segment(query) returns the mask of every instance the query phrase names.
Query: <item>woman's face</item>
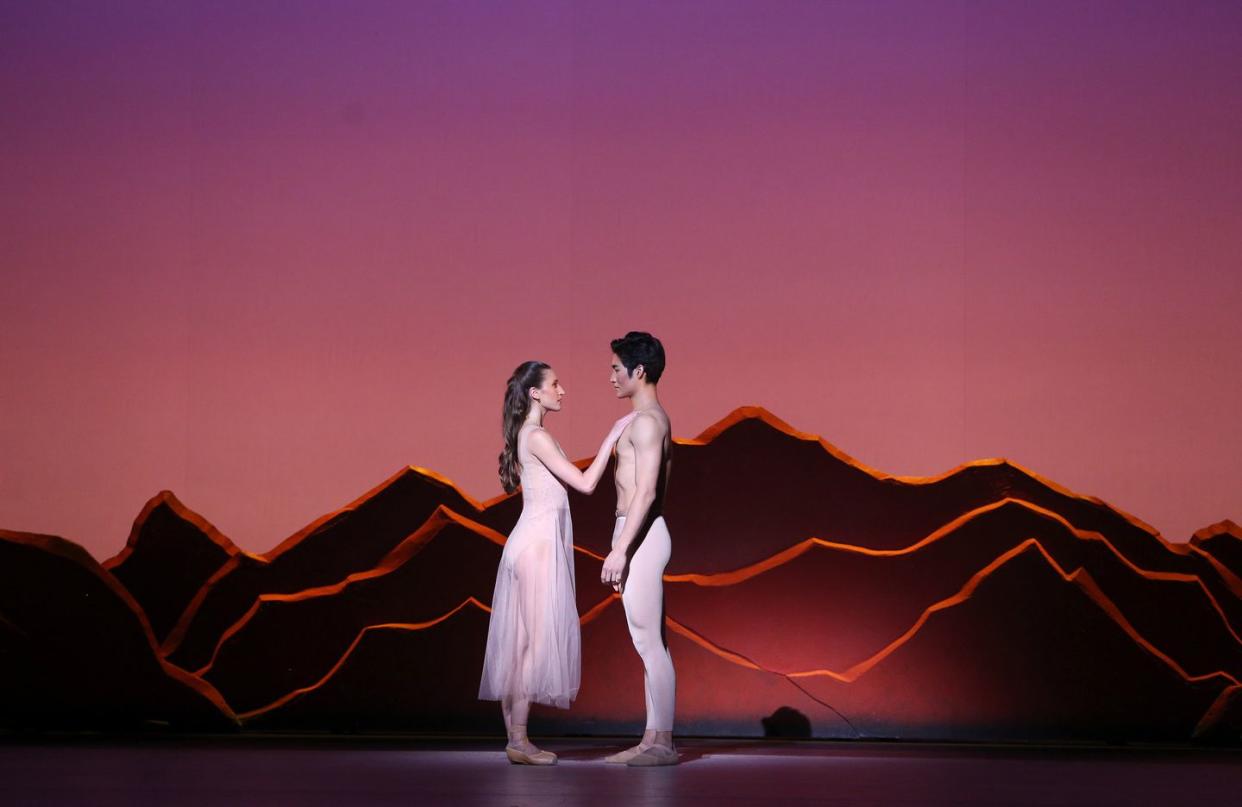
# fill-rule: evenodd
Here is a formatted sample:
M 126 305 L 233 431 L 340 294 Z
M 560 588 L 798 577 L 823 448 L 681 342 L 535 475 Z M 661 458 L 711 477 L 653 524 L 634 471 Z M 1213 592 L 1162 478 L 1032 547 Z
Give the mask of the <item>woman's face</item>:
M 562 407 L 561 400 L 566 393 L 553 369 L 549 368 L 544 371 L 542 385 L 537 388 L 532 388 L 531 396 L 540 402 L 546 411 L 559 411 Z

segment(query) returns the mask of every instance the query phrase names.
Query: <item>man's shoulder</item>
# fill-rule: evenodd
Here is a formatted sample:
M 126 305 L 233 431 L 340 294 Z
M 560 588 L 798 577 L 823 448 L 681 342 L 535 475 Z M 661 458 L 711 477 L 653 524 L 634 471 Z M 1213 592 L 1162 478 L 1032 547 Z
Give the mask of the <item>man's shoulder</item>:
M 668 432 L 669 424 L 667 414 L 662 411 L 648 411 L 639 412 L 630 426 L 631 433 L 637 437 L 662 437 Z

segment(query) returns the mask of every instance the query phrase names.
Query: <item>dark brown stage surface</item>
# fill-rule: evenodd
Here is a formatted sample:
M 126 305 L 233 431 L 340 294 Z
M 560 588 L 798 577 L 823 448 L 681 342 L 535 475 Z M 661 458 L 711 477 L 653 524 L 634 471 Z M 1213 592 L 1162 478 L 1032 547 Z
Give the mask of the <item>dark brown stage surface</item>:
M 683 763 L 675 768 L 633 769 L 603 764 L 601 757 L 620 746 L 620 741 L 568 738 L 544 743 L 562 756 L 558 767 L 537 769 L 508 765 L 497 741 L 386 737 L 286 736 L 228 738 L 199 737 L 119 739 L 115 737 L 0 738 L 0 780 L 4 804 L 177 805 L 539 805 L 792 804 L 861 805 L 1236 805 L 1242 789 L 1242 750 L 1143 746 L 1020 746 L 881 743 L 684 740 L 680 745 Z

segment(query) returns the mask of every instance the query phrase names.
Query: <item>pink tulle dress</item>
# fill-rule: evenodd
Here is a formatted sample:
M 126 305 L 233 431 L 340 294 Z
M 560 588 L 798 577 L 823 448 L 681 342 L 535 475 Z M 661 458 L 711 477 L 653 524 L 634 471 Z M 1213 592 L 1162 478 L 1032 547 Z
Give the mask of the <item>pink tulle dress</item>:
M 576 607 L 572 528 L 567 492 L 563 484 L 528 449 L 527 440 L 536 426 L 522 426 L 517 442 L 523 508 L 502 552 L 495 585 L 479 698 L 485 700 L 500 700 L 509 695 L 567 709 L 580 687 L 581 662 L 579 618 Z

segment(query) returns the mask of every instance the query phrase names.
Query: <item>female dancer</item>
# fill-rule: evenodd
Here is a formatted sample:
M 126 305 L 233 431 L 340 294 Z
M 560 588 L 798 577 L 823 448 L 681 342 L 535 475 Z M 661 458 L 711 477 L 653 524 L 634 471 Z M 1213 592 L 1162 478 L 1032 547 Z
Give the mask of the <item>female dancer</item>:
M 542 362 L 528 361 L 519 366 L 507 382 L 502 417 L 505 446 L 499 458 L 499 475 L 507 493 L 521 484 L 522 512 L 506 542 L 498 568 L 479 698 L 500 701 L 508 735 L 506 757 L 515 764 L 555 765 L 557 756 L 532 745 L 525 730 L 531 702 L 567 708 L 579 689 L 581 668 L 579 618 L 576 610 L 572 532 L 566 484 L 583 493 L 593 492 L 609 459 L 614 444 L 634 414 L 617 421 L 585 472 L 571 463 L 542 424 L 545 413 L 560 411 L 565 392 L 552 369 Z

